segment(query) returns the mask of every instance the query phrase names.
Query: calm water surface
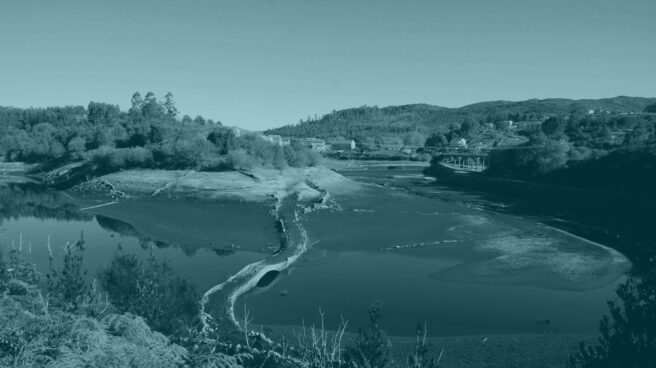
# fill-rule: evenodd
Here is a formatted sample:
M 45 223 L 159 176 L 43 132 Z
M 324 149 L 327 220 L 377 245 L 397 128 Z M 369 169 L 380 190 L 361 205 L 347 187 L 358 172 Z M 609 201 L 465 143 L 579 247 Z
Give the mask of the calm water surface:
M 254 292 L 242 301 L 257 323 L 268 325 L 298 325 L 302 319 L 306 324 L 320 324 L 320 309 L 325 312 L 328 325 L 334 328 L 344 317 L 355 330 L 367 323 L 367 306 L 377 300 L 383 302 L 383 325 L 393 335 L 414 335 L 417 323 L 426 321 L 432 335 L 567 333 L 572 334 L 596 333 L 600 317 L 607 311 L 606 301 L 611 299 L 626 267 L 602 267 L 585 279 L 572 276 L 572 269 L 586 268 L 584 263 L 604 262 L 609 257 L 607 250 L 561 233 L 536 221 L 493 211 L 499 204 L 483 203 L 468 195 L 446 201 L 413 194 L 399 188 L 411 181 L 417 181 L 416 190 L 437 190 L 426 185 L 418 170 L 380 170 L 346 171 L 347 176 L 372 185 L 355 196 L 335 199 L 341 206 L 340 211 L 320 211 L 307 216 L 304 224 L 314 245 L 301 264 L 264 290 Z M 537 250 L 523 253 L 523 247 L 541 247 L 549 240 L 558 244 L 558 250 Z M 511 244 L 514 248 L 500 256 L 485 247 Z
M 245 304 L 258 325 L 298 325 L 318 322 L 319 310 L 325 311 L 328 328 L 335 327 L 343 316 L 354 330 L 367 323 L 367 305 L 377 300 L 383 302 L 383 325 L 392 335 L 414 335 L 416 323 L 426 321 L 432 335 L 563 333 L 595 333 L 601 316 L 606 310 L 605 301 L 613 297 L 616 284 L 622 280 L 620 267 L 601 267 L 590 270 L 591 276 L 572 275 L 573 270 L 538 259 L 556 257 L 564 249 L 585 264 L 596 264 L 607 258 L 606 250 L 573 240 L 534 221 L 498 213 L 463 195 L 460 202 L 432 199 L 394 188 L 414 180 L 421 184 L 418 172 L 382 169 L 346 173 L 353 178 L 368 183 L 365 190 L 352 196 L 335 197 L 334 209 L 305 214 L 302 222 L 314 244 L 299 264 L 267 286 L 254 291 L 238 302 L 238 311 Z M 135 200 L 93 211 L 80 212 L 67 195 L 4 188 L 0 200 L 0 244 L 4 247 L 17 247 L 45 273 L 48 268 L 48 236 L 57 262 L 64 244 L 77 239 L 82 231 L 86 243 L 85 264 L 91 278 L 111 261 L 118 248 L 146 256 L 151 248 L 157 258 L 168 261 L 179 276 L 189 278 L 201 292 L 223 281 L 246 265 L 264 258 L 274 250 L 278 241 L 269 205 L 232 202 L 213 203 Z M 558 245 L 542 251 L 542 239 L 554 239 Z M 523 244 L 531 244 L 537 251 L 525 253 Z

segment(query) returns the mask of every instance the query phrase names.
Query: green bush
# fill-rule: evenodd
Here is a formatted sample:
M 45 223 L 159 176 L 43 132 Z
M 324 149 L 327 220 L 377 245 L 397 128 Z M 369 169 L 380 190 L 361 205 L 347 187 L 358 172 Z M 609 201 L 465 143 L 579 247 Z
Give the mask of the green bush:
M 75 293 L 66 286 L 60 293 L 54 293 L 45 298 L 37 286 L 38 276 L 33 264 L 24 261 L 17 249 L 0 253 L 0 268 L 5 271 L 0 273 L 0 367 L 9 367 L 182 367 L 186 365 L 188 354 L 187 350 L 172 343 L 162 334 L 151 331 L 142 318 L 132 315 L 103 314 L 101 318 L 99 314 L 89 313 L 89 308 L 78 308 L 73 311 L 64 311 L 60 306 L 67 306 L 69 302 L 58 299 L 64 297 L 78 302 L 89 298 L 78 298 L 83 293 Z M 81 263 L 80 248 L 70 246 L 64 266 L 51 276 L 56 280 L 57 290 L 63 286 L 58 283 L 67 280 L 84 289 L 90 289 L 80 283 L 82 273 L 78 267 Z
M 183 367 L 187 354 L 185 349 L 172 343 L 164 336 L 151 330 L 141 318 L 133 315 L 109 315 L 100 320 L 84 316 L 51 309 L 45 312 L 34 310 L 33 305 L 39 300 L 29 297 L 17 297 L 3 294 L 0 298 L 0 366 L 5 367 L 157 367 Z
M 228 159 L 227 161 L 230 168 L 234 170 L 248 170 L 258 165 L 257 161 L 243 149 L 232 151 L 228 154 Z
M 418 324 L 414 351 L 406 357 L 406 366 L 409 368 L 438 368 L 444 350 L 439 353 L 438 359 L 429 355 L 430 352 L 429 345 L 426 341 L 427 333 L 426 325 Z
M 41 275 L 34 264 L 23 262 L 19 250 L 15 249 L 12 249 L 7 252 L 3 250 L 2 246 L 0 246 L 0 287 L 11 280 L 18 280 L 25 283 L 35 285 L 39 283 L 41 279 Z
M 144 167 L 148 167 L 152 165 L 153 161 L 153 153 L 147 148 L 140 147 L 128 148 L 115 148 L 107 146 L 103 146 L 95 150 L 89 151 L 86 153 L 86 157 L 93 163 L 97 165 L 102 170 L 114 171 L 121 168 Z
M 47 276 L 48 282 L 48 289 L 56 302 L 60 304 L 66 310 L 76 310 L 80 305 L 83 299 L 89 293 L 90 288 L 86 279 L 87 273 L 83 267 L 84 243 L 81 239 L 72 243 L 67 243 L 64 248 L 63 261 L 61 268 L 55 268 L 51 257 L 50 272 Z
M 203 167 L 207 162 L 211 162 L 213 158 L 217 156 L 215 153 L 215 149 L 211 143 L 204 139 L 196 138 L 194 139 L 164 142 L 153 148 L 153 155 L 156 167 L 172 169 L 195 169 Z
M 391 362 L 391 357 L 390 352 L 391 344 L 386 333 L 381 327 L 379 323 L 382 310 L 382 306 L 380 302 L 374 302 L 369 309 L 369 318 L 370 326 L 365 330 L 361 329 L 354 345 L 347 347 L 346 352 L 347 360 L 356 367 L 371 367 L 384 368 L 389 366 Z
M 290 166 L 297 167 L 316 166 L 321 163 L 322 158 L 320 154 L 316 152 L 301 146 L 292 145 L 284 147 L 284 152 L 286 160 Z
M 198 312 L 197 305 L 198 295 L 189 281 L 176 277 L 167 263 L 157 262 L 151 252 L 148 258 L 144 261 L 132 254 L 127 254 L 120 252 L 113 258 L 109 267 L 103 270 L 100 277 L 102 288 L 108 293 L 110 302 L 119 311 L 123 313 L 132 313 L 144 317 L 150 326 L 156 330 L 168 335 L 172 334 L 193 321 Z
M 633 275 L 624 283 L 617 288 L 617 294 L 621 300 L 621 304 L 609 300 L 610 314 L 602 319 L 600 327 L 599 345 L 591 346 L 581 343 L 578 354 L 570 358 L 570 367 L 577 368 L 634 367 L 656 367 L 656 269 L 652 268 L 642 275 Z

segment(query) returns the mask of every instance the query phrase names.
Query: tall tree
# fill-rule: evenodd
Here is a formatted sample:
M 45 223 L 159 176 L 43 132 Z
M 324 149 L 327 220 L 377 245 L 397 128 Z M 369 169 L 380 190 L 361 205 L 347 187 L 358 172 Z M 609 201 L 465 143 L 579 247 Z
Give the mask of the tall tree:
M 172 116 L 170 117 L 175 117 L 178 115 L 178 111 L 176 107 L 175 108 L 175 103 L 173 99 L 173 94 L 169 91 L 165 96 L 164 108 L 167 115 Z
M 147 118 L 156 118 L 162 116 L 164 113 L 164 109 L 158 102 L 154 93 L 149 91 L 145 96 L 143 105 L 142 110 L 142 115 Z
M 139 92 L 135 92 L 132 97 L 131 102 L 131 111 L 133 110 L 137 112 L 141 112 L 142 106 L 143 108 L 144 101 L 140 93 Z
M 202 116 L 198 115 L 194 120 L 195 123 L 201 125 L 205 125 L 206 123 L 205 119 Z
M 409 146 L 423 146 L 426 141 L 426 139 L 425 135 L 419 132 L 415 131 L 404 136 L 403 141 L 404 145 Z
M 442 147 L 447 145 L 448 144 L 448 140 L 447 139 L 443 134 L 439 133 L 434 133 L 426 140 L 425 145 L 427 147 Z

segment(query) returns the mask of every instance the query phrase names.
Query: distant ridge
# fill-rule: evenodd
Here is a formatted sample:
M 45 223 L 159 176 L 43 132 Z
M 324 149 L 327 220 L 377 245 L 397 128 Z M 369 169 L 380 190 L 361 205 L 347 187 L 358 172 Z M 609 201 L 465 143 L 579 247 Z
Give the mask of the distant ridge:
M 534 99 L 522 101 L 490 101 L 476 103 L 456 108 L 450 108 L 426 104 L 415 104 L 385 107 L 365 106 L 334 111 L 319 118 L 268 130 L 264 133 L 296 137 L 311 136 L 322 138 L 341 136 L 357 137 L 368 133 L 388 134 L 395 135 L 417 130 L 427 132 L 436 131 L 452 122 L 458 124 L 469 119 L 478 120 L 496 120 L 500 119 L 521 120 L 539 119 L 552 115 L 565 115 L 573 113 L 587 114 L 591 110 L 613 113 L 642 113 L 646 106 L 656 103 L 656 98 L 618 96 L 612 98 L 575 100 L 562 98 Z

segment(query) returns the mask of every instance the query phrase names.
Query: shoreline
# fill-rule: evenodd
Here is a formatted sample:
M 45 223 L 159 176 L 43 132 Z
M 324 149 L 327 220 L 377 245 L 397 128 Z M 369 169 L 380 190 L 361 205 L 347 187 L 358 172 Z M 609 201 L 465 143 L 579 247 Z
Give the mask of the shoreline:
M 569 355 L 576 352 L 581 341 L 591 344 L 596 343 L 597 335 L 591 334 L 566 334 L 546 332 L 542 334 L 487 334 L 467 335 L 427 336 L 426 340 L 429 348 L 429 355 L 436 357 L 443 351 L 443 358 L 439 367 L 454 368 L 486 368 L 492 366 L 506 367 L 508 362 L 514 362 L 509 366 L 531 367 L 558 368 L 566 366 Z M 405 358 L 415 349 L 416 336 L 402 336 L 388 335 L 391 345 L 391 355 L 394 361 L 389 367 L 394 368 L 406 368 Z M 269 337 L 279 340 L 283 338 L 287 341 L 294 341 L 303 330 L 303 325 L 257 325 L 263 327 Z M 352 342 L 357 338 L 358 332 L 352 329 L 344 333 L 343 341 L 347 344 Z M 329 336 L 334 335 L 335 330 L 324 330 Z M 428 326 L 429 334 L 432 327 Z M 304 328 L 310 329 L 311 325 Z
M 656 234 L 650 221 L 655 198 L 646 198 L 643 194 L 580 188 L 547 183 L 529 182 L 499 178 L 492 178 L 479 175 L 454 175 L 442 177 L 438 174 L 424 171 L 424 174 L 435 179 L 434 183 L 436 188 L 441 187 L 447 190 L 480 197 L 487 201 L 505 204 L 504 210 L 500 212 L 522 217 L 531 217 L 559 232 L 601 248 L 611 253 L 624 255 L 631 263 L 632 270 L 651 267 L 649 260 L 652 256 L 649 245 Z
M 279 251 L 258 261 L 245 266 L 222 282 L 206 290 L 199 301 L 201 320 L 204 330 L 209 328 L 210 320 L 217 320 L 239 330 L 243 330 L 244 326 L 235 315 L 235 305 L 240 297 L 254 288 L 263 276 L 271 272 L 280 272 L 292 266 L 309 247 L 309 240 L 300 219 L 297 207 L 301 205 L 303 213 L 326 207 L 330 192 L 328 188 L 338 192 L 358 190 L 359 185 L 324 167 L 318 168 L 275 170 L 259 169 L 249 173 L 235 172 L 206 173 L 191 171 L 135 170 L 109 174 L 77 186 L 71 190 L 85 194 L 108 194 L 113 200 L 94 205 L 89 205 L 81 210 L 92 210 L 139 198 L 165 199 L 172 198 L 180 199 L 191 198 L 204 201 L 221 200 L 233 200 L 251 202 L 269 202 L 273 199 L 272 217 L 279 225 L 280 247 Z
M 288 217 L 283 222 L 283 229 L 296 232 L 297 241 L 292 242 L 289 251 L 293 258 L 280 261 L 286 252 L 275 255 L 274 263 L 267 263 L 274 257 L 270 256 L 260 261 L 248 265 L 222 283 L 207 290 L 201 299 L 203 315 L 211 317 L 204 308 L 213 298 L 221 298 L 229 303 L 225 310 L 228 322 L 240 329 L 241 325 L 236 316 L 234 308 L 239 298 L 255 287 L 260 279 L 269 272 L 274 271 L 279 272 L 291 266 L 309 246 L 309 240 L 299 222 L 299 214 L 296 210 L 297 204 L 305 202 L 311 206 L 303 209 L 323 208 L 332 192 L 324 188 L 336 184 L 330 181 L 337 177 L 328 176 L 329 181 L 314 178 L 310 181 L 298 181 L 299 174 L 289 181 L 280 181 L 272 180 L 264 175 L 256 176 L 257 180 L 252 177 L 238 173 L 242 180 L 260 185 L 253 196 L 240 196 L 240 200 L 249 201 L 274 200 L 276 213 L 285 211 Z M 112 183 L 112 190 L 125 190 L 132 195 L 164 200 L 168 197 L 207 199 L 236 198 L 229 194 L 207 195 L 215 187 L 221 187 L 226 177 L 221 173 L 214 173 L 225 178 L 210 183 L 204 182 L 200 179 L 218 178 L 215 176 L 198 175 L 194 172 L 176 173 L 180 175 L 166 175 L 172 173 L 148 172 L 154 176 L 161 174 L 167 179 L 173 177 L 172 181 L 161 180 L 145 183 L 140 191 L 135 190 L 138 186 L 122 180 L 137 178 L 144 172 L 140 171 L 118 173 L 121 179 Z M 471 340 L 475 337 L 465 335 L 445 337 L 436 336 L 429 338 L 441 340 L 466 339 Z M 191 183 L 199 182 L 205 185 L 195 192 L 189 192 L 189 179 Z M 83 208 L 87 210 L 112 205 L 119 202 L 114 201 Z M 599 244 L 555 228 L 559 231 L 597 245 Z M 393 336 L 394 340 L 413 340 L 412 337 Z M 503 335 L 504 340 L 515 338 L 520 335 Z M 366 183 L 353 182 L 354 186 L 366 185 Z M 277 175 L 284 176 L 285 172 L 277 171 Z M 263 192 L 268 192 L 268 196 L 262 196 Z M 341 181 L 346 179 L 338 175 Z M 304 170 L 304 175 L 310 175 Z
M 360 185 L 326 167 L 308 167 L 306 168 L 287 168 L 282 170 L 261 168 L 252 170 L 247 173 L 238 171 L 212 172 L 204 172 L 189 170 L 129 170 L 112 173 L 78 184 L 67 190 L 84 194 L 103 193 L 115 197 L 148 197 L 193 198 L 204 200 L 221 199 L 230 199 L 246 201 L 267 202 L 274 196 L 283 198 L 293 194 L 304 200 L 311 200 L 323 197 L 318 187 L 334 192 L 353 192 L 358 190 Z

